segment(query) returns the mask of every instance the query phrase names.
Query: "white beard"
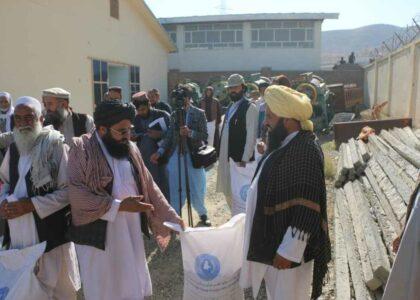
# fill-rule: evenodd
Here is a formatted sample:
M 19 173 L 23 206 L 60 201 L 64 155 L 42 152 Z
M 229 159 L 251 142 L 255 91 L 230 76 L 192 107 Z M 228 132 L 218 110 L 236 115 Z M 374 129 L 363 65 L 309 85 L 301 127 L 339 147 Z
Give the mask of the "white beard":
M 13 130 L 14 134 L 14 139 L 19 152 L 22 155 L 28 155 L 31 151 L 34 146 L 35 146 L 36 140 L 40 134 L 42 130 L 42 126 L 40 122 L 36 121 L 33 128 L 31 127 L 16 128 L 16 126 Z

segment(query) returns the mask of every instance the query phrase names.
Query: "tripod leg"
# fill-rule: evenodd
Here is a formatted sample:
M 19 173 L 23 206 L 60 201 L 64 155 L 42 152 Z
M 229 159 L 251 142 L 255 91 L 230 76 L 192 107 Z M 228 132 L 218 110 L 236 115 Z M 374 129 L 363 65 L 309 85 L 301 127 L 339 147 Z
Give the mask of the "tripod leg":
M 178 198 L 179 204 L 179 214 L 182 219 L 182 202 L 183 204 L 182 197 L 182 179 L 181 174 L 182 176 L 181 165 L 181 156 L 179 148 L 177 153 L 178 159 L 178 190 L 179 200 Z
M 187 161 L 189 158 L 187 157 L 187 153 L 184 153 L 184 161 L 185 175 L 186 193 L 187 202 L 188 218 L 189 225 L 192 227 L 193 225 L 192 211 L 191 204 L 191 195 L 190 191 L 189 178 Z

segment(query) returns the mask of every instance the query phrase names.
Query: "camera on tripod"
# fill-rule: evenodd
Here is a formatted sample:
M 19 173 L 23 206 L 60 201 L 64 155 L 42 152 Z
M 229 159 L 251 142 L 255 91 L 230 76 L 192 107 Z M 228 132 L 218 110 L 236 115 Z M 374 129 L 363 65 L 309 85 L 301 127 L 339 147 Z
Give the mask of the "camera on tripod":
M 179 110 L 184 108 L 185 98 L 191 98 L 192 96 L 192 89 L 185 85 L 178 85 L 171 93 L 171 97 L 173 100 L 173 102 L 175 110 Z

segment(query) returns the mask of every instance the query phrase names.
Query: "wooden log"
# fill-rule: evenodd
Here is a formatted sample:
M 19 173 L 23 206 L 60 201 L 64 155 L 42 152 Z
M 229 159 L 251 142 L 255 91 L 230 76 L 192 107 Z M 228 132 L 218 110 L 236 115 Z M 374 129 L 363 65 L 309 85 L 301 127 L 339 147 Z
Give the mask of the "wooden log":
M 403 223 L 399 221 L 386 197 L 386 196 L 381 189 L 375 177 L 370 168 L 371 167 L 367 167 L 366 171 L 365 169 L 366 176 L 369 181 L 370 185 L 375 193 L 375 194 L 378 199 L 381 206 L 393 228 L 393 231 L 398 232 L 402 230 Z
M 350 181 L 352 181 L 356 179 L 356 171 L 355 171 L 353 162 L 350 148 L 348 144 L 345 144 L 344 149 L 344 154 L 345 160 L 344 162 L 346 166 L 347 169 L 348 167 L 348 172 L 347 179 Z
M 394 128 L 391 132 L 394 136 L 406 145 L 414 149 L 415 150 L 419 151 L 420 147 L 420 143 L 416 142 L 419 140 L 413 135 L 413 137 L 409 135 L 408 131 L 401 128 Z
M 370 154 L 367 150 L 367 148 L 364 142 L 360 140 L 357 141 L 358 149 L 362 157 L 364 162 L 366 163 L 370 158 Z
M 348 170 L 344 165 L 344 144 L 342 144 L 339 149 L 339 153 L 337 167 L 336 179 L 335 183 L 335 187 L 338 188 L 342 187 L 345 181 L 346 181 L 346 177 L 348 172 Z
M 377 151 L 379 151 L 385 154 L 388 154 L 389 150 L 389 148 L 393 148 L 386 143 L 382 144 L 379 140 L 380 137 L 376 135 L 373 135 L 369 137 L 369 145 L 372 146 L 376 147 Z M 372 156 L 374 152 L 376 152 L 375 150 L 371 148 L 371 150 Z
M 420 152 L 417 151 L 409 147 L 401 142 L 397 139 L 391 134 L 385 130 L 382 130 L 380 136 L 384 138 L 388 143 L 391 147 L 392 147 L 402 156 L 409 161 L 415 166 L 420 169 Z
M 363 160 L 360 160 L 356 146 L 355 140 L 353 138 L 348 141 L 348 144 L 350 148 L 352 162 L 354 166 L 356 173 L 359 173 L 359 171 L 362 166 Z
M 340 220 L 342 232 L 346 239 L 345 245 L 347 251 L 347 255 L 351 277 L 355 294 L 355 299 L 373 299 L 370 294 L 364 282 L 359 253 L 357 249 L 357 243 L 356 243 L 354 230 L 352 225 L 352 221 L 350 216 L 349 209 L 346 197 L 342 189 L 336 189 L 336 203 Z
M 369 162 L 368 165 L 375 176 L 377 182 L 379 186 L 385 195 L 387 200 L 391 207 L 397 219 L 400 223 L 404 220 L 406 212 L 406 208 L 405 204 L 403 200 L 389 179 L 383 171 L 380 165 L 376 161 L 375 157 L 372 157 Z
M 364 194 L 369 201 L 370 206 L 373 210 L 374 215 L 377 223 L 378 223 L 381 230 L 381 234 L 386 246 L 387 253 L 393 264 L 395 256 L 392 250 L 392 244 L 394 240 L 397 236 L 397 234 L 390 220 L 382 207 L 380 202 L 371 185 L 367 177 L 363 176 L 361 179 L 363 183 L 363 190 Z
M 375 277 L 380 280 L 383 284 L 385 286 L 387 282 L 391 268 L 389 259 L 386 248 L 383 242 L 378 225 L 373 219 L 370 210 L 369 204 L 363 192 L 361 185 L 359 181 L 354 181 L 352 184 L 358 211 L 356 212 L 359 216 L 362 222 L 363 226 L 368 253 L 373 271 Z
M 345 194 L 347 201 L 351 218 L 351 223 L 346 225 L 353 227 L 358 251 L 359 253 L 362 270 L 364 281 L 369 289 L 373 291 L 381 287 L 383 282 L 374 276 L 374 270 L 371 263 L 364 231 L 364 225 L 358 211 L 356 197 L 354 193 L 352 182 L 348 182 L 344 187 Z
M 414 132 L 414 134 L 418 137 L 416 138 L 420 139 L 420 129 L 416 129 Z
M 419 171 L 416 167 L 403 157 L 388 144 L 382 138 L 377 136 L 376 138 L 379 144 L 381 144 L 385 147 L 387 148 L 387 152 L 383 154 L 385 154 L 389 156 L 407 175 L 410 179 L 411 179 L 409 183 L 407 183 L 411 188 L 413 190 L 415 189 L 417 180 L 419 175 Z
M 341 223 L 340 218 L 338 211 L 337 203 L 335 203 L 334 225 L 335 241 L 335 285 L 336 299 L 351 300 L 351 293 L 350 278 L 348 262 L 346 246 L 347 236 L 344 236 Z M 343 201 L 342 199 L 337 201 Z
M 407 126 L 408 127 L 404 127 L 403 129 L 406 133 L 409 139 L 413 141 L 414 145 L 416 150 L 420 151 L 420 139 L 416 136 L 411 128 Z
M 408 205 L 409 200 L 413 191 L 409 187 L 405 182 L 410 179 L 407 177 L 404 182 L 403 176 L 406 176 L 398 166 L 388 157 L 379 152 L 373 154 L 379 164 L 394 186 L 401 196 L 406 205 Z

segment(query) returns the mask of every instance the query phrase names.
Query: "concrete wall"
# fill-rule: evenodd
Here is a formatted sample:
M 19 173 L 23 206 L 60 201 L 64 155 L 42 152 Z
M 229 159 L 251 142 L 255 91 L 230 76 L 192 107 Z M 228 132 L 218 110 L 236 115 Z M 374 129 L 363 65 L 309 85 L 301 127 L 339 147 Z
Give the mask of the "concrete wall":
M 80 0 L 64 1 L 42 0 L 1 0 L 0 9 L 0 35 L 1 39 L 0 56 L 0 90 L 10 91 L 15 98 L 22 95 L 30 95 L 40 98 L 41 90 L 49 87 L 60 86 L 72 92 L 71 105 L 79 112 L 92 113 L 94 107 L 93 92 L 92 58 L 127 65 L 140 66 L 140 77 L 141 89 L 158 88 L 162 91 L 162 98 L 166 96 L 168 61 L 168 50 L 146 16 L 147 12 L 141 0 L 120 0 L 119 20 L 110 17 L 110 8 L 109 1 L 99 0 Z
M 385 101 L 389 101 L 388 105 L 384 112 L 391 117 L 411 117 L 415 120 L 413 123 L 415 127 L 420 127 L 420 86 L 419 82 L 420 78 L 420 39 L 400 49 L 386 57 L 376 61 L 376 62 L 365 67 L 365 102 L 371 106 Z
M 243 33 L 243 48 L 202 50 L 204 49 L 184 49 L 184 36 L 183 25 L 177 25 L 177 42 L 178 52 L 170 54 L 169 59 L 169 70 L 179 70 L 182 72 L 213 72 L 234 70 L 241 71 L 248 71 L 259 70 L 265 67 L 270 67 L 275 70 L 319 70 L 321 67 L 321 29 L 322 21 L 314 21 L 314 48 L 251 48 L 251 26 L 249 22 L 244 22 Z

